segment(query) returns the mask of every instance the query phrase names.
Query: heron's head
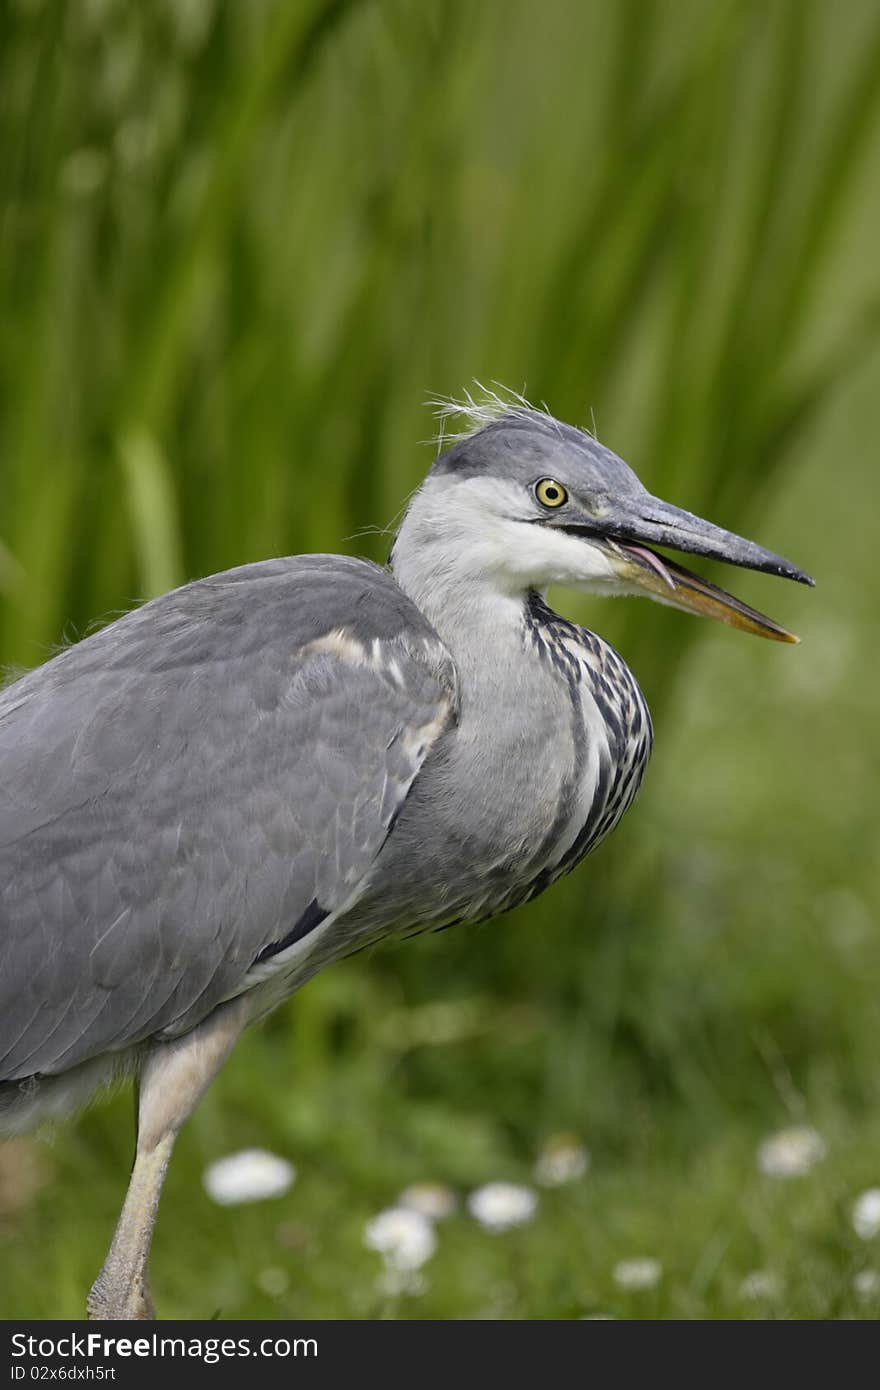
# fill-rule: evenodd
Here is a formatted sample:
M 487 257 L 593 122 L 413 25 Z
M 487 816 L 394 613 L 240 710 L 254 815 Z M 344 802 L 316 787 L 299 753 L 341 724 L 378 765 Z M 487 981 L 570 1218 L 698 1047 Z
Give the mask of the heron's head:
M 423 565 L 426 585 L 442 585 L 446 576 L 485 581 L 497 590 L 512 594 L 557 584 L 601 595 L 638 594 L 775 640 L 795 642 L 794 635 L 718 587 L 653 549 L 660 546 L 811 584 L 811 577 L 773 552 L 651 495 L 622 460 L 584 432 L 524 405 L 504 410 L 438 456 L 425 482 L 411 504 L 395 546 L 393 567 L 406 588 L 416 566 Z

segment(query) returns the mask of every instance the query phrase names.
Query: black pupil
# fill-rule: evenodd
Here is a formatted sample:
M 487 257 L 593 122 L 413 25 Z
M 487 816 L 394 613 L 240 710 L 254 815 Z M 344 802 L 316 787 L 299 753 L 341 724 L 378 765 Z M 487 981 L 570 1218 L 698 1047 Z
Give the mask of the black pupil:
M 545 496 L 547 500 L 553 501 L 557 500 L 559 493 L 558 489 L 551 485 L 545 487 Z

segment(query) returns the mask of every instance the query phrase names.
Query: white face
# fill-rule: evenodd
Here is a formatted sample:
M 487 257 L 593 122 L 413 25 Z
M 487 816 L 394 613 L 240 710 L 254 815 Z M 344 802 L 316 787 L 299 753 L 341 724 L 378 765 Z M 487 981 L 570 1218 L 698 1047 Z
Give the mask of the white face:
M 631 591 L 613 567 L 611 556 L 600 543 L 541 524 L 549 511 L 540 505 L 531 489 L 511 480 L 480 477 L 454 479 L 444 476 L 429 478 L 413 500 L 395 548 L 394 568 L 399 575 L 416 551 L 421 567 L 429 568 L 441 582 L 443 575 L 477 581 L 503 593 L 514 594 L 530 589 L 542 590 L 555 584 L 606 595 Z

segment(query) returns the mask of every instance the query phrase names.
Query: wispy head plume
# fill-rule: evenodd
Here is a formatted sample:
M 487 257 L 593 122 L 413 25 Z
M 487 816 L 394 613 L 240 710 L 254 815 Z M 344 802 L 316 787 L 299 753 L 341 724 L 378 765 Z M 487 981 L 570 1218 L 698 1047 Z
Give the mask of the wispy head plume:
M 523 394 L 494 381 L 490 388 L 475 380 L 473 390 L 464 390 L 461 398 L 437 396 L 429 396 L 426 403 L 433 408 L 439 427 L 434 439 L 438 454 L 448 447 L 468 438 L 502 417 L 542 414 L 557 424 L 545 403 L 535 406 Z

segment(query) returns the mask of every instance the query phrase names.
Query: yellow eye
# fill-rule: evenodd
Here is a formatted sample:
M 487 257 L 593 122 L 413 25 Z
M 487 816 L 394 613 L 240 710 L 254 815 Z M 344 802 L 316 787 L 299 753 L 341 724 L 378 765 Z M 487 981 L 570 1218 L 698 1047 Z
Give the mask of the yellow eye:
M 540 503 L 549 508 L 557 508 L 563 505 L 568 499 L 567 491 L 560 483 L 552 479 L 547 478 L 539 481 L 535 486 L 535 495 Z

